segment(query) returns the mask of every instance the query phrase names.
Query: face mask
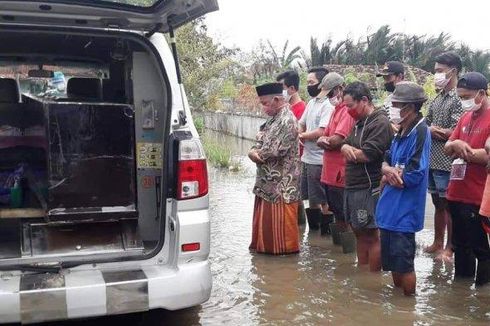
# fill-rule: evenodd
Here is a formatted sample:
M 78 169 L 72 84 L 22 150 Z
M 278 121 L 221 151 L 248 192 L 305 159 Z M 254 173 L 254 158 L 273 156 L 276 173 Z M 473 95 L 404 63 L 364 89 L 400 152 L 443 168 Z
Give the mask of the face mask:
M 329 98 L 329 103 L 330 101 L 331 105 L 335 107 L 339 105 L 340 103 L 341 105 L 341 101 L 336 95 L 335 97 Z
M 358 113 L 356 108 L 351 108 L 353 109 L 348 109 L 348 111 L 347 111 L 350 116 L 355 120 L 360 120 L 360 116 L 359 113 Z
M 307 86 L 307 90 L 309 95 L 312 97 L 316 97 L 322 91 L 317 87 L 319 87 L 319 83 L 312 85 Z
M 475 99 L 476 98 L 471 98 L 473 99 L 463 100 L 461 101 L 462 107 L 465 111 L 478 111 L 481 107 L 482 104 L 476 104 Z
M 451 78 L 447 78 L 446 75 L 448 74 L 444 73 L 435 73 L 434 78 L 434 83 L 436 88 L 439 89 L 444 89 L 447 85 L 449 82 Z
M 392 123 L 396 124 L 400 124 L 403 120 L 401 117 L 400 112 L 401 112 L 401 108 L 391 107 L 389 109 L 389 118 Z
M 395 91 L 395 83 L 393 82 L 389 82 L 384 84 L 385 88 L 386 91 L 392 93 Z
M 288 102 L 290 101 L 291 97 L 292 96 L 288 94 L 287 90 L 283 90 L 283 96 L 285 100 L 285 102 L 289 103 Z

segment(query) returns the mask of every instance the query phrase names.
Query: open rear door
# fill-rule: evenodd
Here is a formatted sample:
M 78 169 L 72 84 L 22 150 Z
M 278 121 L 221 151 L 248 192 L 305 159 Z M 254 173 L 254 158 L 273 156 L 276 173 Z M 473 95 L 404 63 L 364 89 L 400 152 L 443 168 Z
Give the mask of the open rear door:
M 40 25 L 103 28 L 113 28 L 129 30 L 169 32 L 170 25 L 175 28 L 211 12 L 219 9 L 217 0 L 46 0 L 42 1 L 36 0 L 31 1 L 21 0 L 14 1 L 10 0 L 0 0 L 0 14 L 4 23 L 20 23 Z

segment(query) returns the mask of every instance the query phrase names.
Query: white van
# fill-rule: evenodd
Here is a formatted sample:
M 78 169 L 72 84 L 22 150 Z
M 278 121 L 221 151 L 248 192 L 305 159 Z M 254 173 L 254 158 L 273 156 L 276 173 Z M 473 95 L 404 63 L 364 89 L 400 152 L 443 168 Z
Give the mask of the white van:
M 136 312 L 159 308 L 174 310 L 201 304 L 209 299 L 212 283 L 209 263 L 210 231 L 208 211 L 208 184 L 205 155 L 191 118 L 178 67 L 173 32 L 175 28 L 218 8 L 217 0 L 70 0 L 20 1 L 0 0 L 0 323 L 30 323 Z M 168 45 L 164 33 L 169 33 L 172 49 Z

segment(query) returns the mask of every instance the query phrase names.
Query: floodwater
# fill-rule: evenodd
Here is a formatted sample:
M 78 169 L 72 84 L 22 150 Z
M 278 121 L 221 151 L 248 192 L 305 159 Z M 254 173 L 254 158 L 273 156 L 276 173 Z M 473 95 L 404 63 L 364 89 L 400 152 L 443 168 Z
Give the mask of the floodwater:
M 301 229 L 301 254 L 282 257 L 251 254 L 248 250 L 251 233 L 253 200 L 254 166 L 245 158 L 250 142 L 209 132 L 207 136 L 217 138 L 224 147 L 232 149 L 236 160 L 241 161 L 241 171 L 235 172 L 210 168 L 210 210 L 212 221 L 212 243 L 210 259 L 212 263 L 213 283 L 212 295 L 209 301 L 199 307 L 175 312 L 152 311 L 148 313 L 102 319 L 125 324 L 140 325 L 321 325 L 329 324 L 342 325 L 490 325 L 490 287 L 475 289 L 471 282 L 452 282 L 452 264 L 436 263 L 431 255 L 423 253 L 423 247 L 430 244 L 433 236 L 432 207 L 429 203 L 427 210 L 426 229 L 417 234 L 417 253 L 415 264 L 417 279 L 417 295 L 412 298 L 404 297 L 400 290 L 393 288 L 390 273 L 371 273 L 357 266 L 355 254 L 344 255 L 339 246 L 334 246 L 330 237 L 320 235 L 305 228 Z M 98 324 L 93 321 L 82 325 L 93 325 Z

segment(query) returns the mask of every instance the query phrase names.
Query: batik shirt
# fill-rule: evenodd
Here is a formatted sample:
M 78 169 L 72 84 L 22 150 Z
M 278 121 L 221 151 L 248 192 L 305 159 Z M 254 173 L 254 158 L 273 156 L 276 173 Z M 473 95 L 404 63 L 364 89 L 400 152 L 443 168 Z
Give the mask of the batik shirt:
M 299 145 L 298 130 L 298 126 L 296 118 L 288 107 L 284 107 L 277 115 L 270 118 L 267 121 L 262 127 L 257 138 L 257 143 L 252 147 L 259 150 L 259 155 L 266 162 L 263 164 L 258 164 L 256 181 L 253 192 L 257 196 L 267 201 L 275 203 L 282 201 L 286 203 L 292 203 L 300 200 L 299 189 L 300 159 L 298 153 Z
M 462 108 L 461 102 L 455 90 L 448 91 L 450 92 L 441 91 L 432 102 L 429 106 L 427 117 L 427 124 L 447 129 L 454 129 L 464 111 Z M 452 159 L 444 153 L 444 147 L 446 142 L 433 137 L 432 142 L 430 161 L 430 168 L 449 172 L 451 168 Z

